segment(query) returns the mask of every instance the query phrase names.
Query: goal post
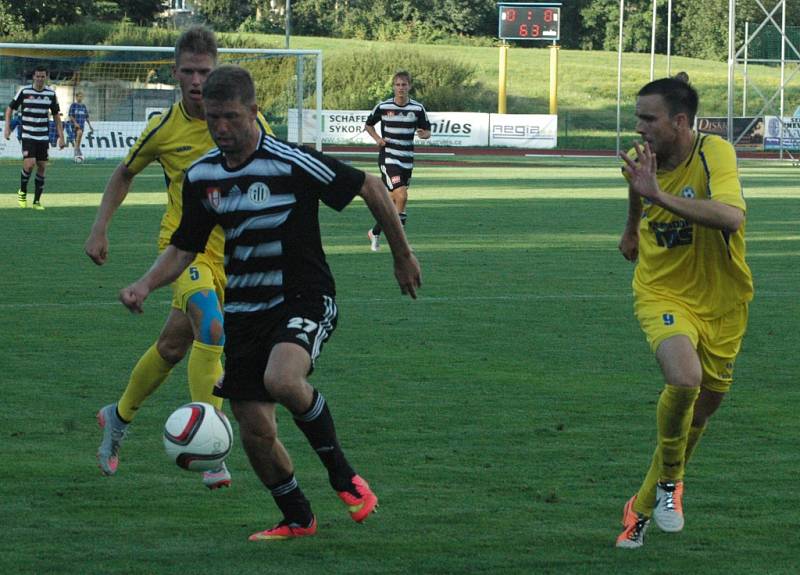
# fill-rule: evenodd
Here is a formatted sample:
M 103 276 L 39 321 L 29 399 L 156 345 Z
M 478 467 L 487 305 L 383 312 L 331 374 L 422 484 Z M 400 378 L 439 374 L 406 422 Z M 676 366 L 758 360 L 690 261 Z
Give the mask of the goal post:
M 180 99 L 180 90 L 172 74 L 174 47 L 57 45 L 0 43 L 0 101 L 3 111 L 21 87 L 30 84 L 34 69 L 41 64 L 49 71 L 48 85 L 56 91 L 65 128 L 65 137 L 69 140 L 67 113 L 77 93 L 81 93 L 94 131 L 85 135 L 81 146 L 86 159 L 117 158 L 124 157 L 153 114 L 161 111 Z M 236 48 L 219 48 L 217 64 L 236 64 L 249 70 L 254 80 L 259 108 L 279 137 L 298 142 L 314 142 L 319 151 L 322 145 L 322 55 L 320 50 Z M 21 158 L 21 145 L 13 132 L 10 140 L 0 139 L 0 157 Z M 73 158 L 68 145 L 63 151 L 51 146 L 50 158 Z M 312 128 L 298 119 L 310 115 L 317 119 Z M 303 134 L 303 125 L 316 133 Z

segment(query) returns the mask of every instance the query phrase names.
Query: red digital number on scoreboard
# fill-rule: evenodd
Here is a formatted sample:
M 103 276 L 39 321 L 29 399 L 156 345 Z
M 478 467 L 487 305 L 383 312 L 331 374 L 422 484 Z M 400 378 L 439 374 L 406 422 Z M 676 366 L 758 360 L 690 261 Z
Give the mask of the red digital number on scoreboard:
M 560 36 L 560 5 L 546 4 L 525 4 L 505 5 L 501 4 L 499 8 L 499 17 L 498 36 L 502 39 L 513 39 L 558 40 Z

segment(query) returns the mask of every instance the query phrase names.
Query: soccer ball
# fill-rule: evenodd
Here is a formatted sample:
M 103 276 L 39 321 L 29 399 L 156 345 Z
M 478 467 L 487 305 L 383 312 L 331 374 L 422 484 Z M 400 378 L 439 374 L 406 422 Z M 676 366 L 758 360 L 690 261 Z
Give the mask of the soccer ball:
M 79 164 L 83 162 L 84 160 L 83 156 L 75 156 L 74 158 L 74 162 Z
M 193 471 L 209 471 L 219 468 L 232 449 L 232 428 L 225 414 L 210 404 L 199 402 L 193 402 L 180 407 L 169 416 L 164 427 L 163 442 L 167 455 L 181 468 Z

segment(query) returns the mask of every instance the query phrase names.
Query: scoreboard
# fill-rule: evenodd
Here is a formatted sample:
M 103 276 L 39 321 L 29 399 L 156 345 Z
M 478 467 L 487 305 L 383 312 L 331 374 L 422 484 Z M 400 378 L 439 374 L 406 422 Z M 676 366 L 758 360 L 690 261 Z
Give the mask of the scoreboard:
M 560 16 L 561 4 L 547 3 L 507 3 L 509 4 L 499 4 L 498 38 L 509 40 L 541 40 L 558 41 L 560 37 Z

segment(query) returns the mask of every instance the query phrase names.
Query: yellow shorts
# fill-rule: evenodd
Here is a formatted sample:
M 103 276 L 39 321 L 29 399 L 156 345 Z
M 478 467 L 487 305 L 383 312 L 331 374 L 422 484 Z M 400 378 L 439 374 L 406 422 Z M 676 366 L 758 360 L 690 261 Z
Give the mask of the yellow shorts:
M 742 303 L 721 317 L 710 320 L 704 320 L 699 318 L 687 308 L 672 301 L 647 299 L 637 301 L 635 305 L 635 314 L 654 354 L 664 340 L 677 335 L 685 335 L 690 339 L 697 350 L 703 372 L 702 387 L 716 392 L 727 393 L 732 385 L 735 360 L 740 350 L 748 319 L 748 303 Z
M 200 291 L 211 290 L 215 291 L 220 304 L 224 303 L 224 291 L 226 283 L 226 278 L 222 262 L 217 262 L 210 259 L 203 253 L 199 253 L 195 259 L 185 271 L 172 283 L 173 297 L 171 306 L 185 312 L 190 296 Z

